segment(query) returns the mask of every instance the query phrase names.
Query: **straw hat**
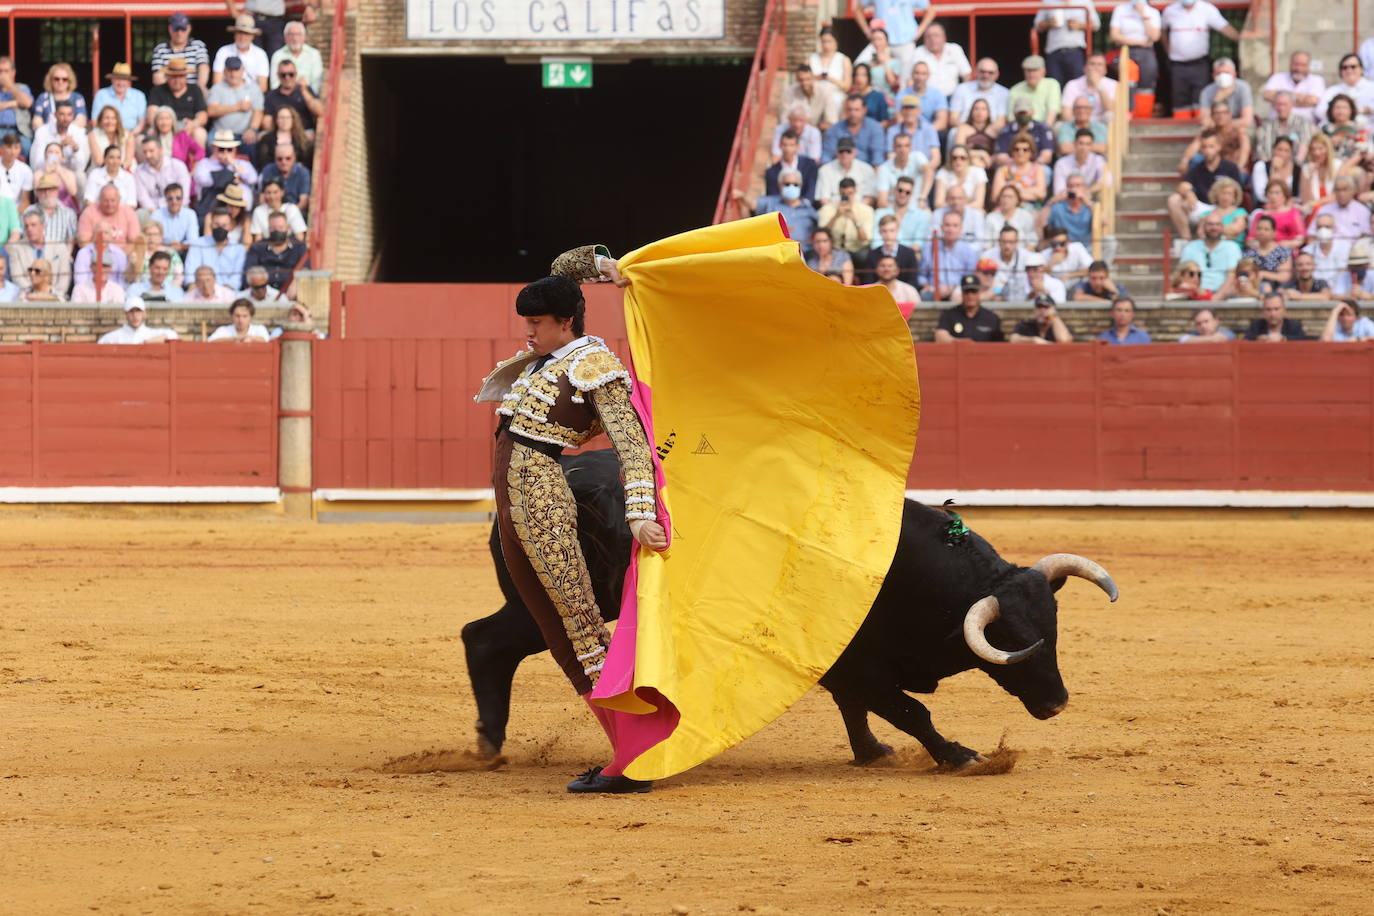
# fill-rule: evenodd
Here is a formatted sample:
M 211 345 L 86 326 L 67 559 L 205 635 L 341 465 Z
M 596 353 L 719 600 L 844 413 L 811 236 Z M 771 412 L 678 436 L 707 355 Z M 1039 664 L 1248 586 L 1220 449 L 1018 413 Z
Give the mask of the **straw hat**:
M 226 28 L 230 33 L 241 32 L 256 35 L 261 34 L 261 30 L 256 27 L 255 20 L 251 14 L 241 14 L 236 17 L 233 25 Z
M 137 78 L 132 72 L 131 65 L 127 62 L 118 62 L 114 64 L 111 72 L 106 74 L 106 79 L 123 78 L 136 82 Z
M 242 189 L 236 184 L 230 184 L 216 197 L 216 201 L 231 206 L 236 206 L 241 207 L 245 206 L 245 198 Z

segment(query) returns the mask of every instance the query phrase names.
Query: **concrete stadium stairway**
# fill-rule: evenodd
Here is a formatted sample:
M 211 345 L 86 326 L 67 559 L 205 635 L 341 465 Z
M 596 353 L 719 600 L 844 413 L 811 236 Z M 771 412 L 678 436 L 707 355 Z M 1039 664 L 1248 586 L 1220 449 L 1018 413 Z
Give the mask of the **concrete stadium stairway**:
M 1134 296 L 1152 298 L 1162 295 L 1166 262 L 1164 237 L 1166 229 L 1171 233 L 1166 201 L 1180 180 L 1176 165 L 1187 145 L 1196 135 L 1200 125 L 1195 121 L 1160 119 L 1139 119 L 1131 121 L 1127 150 L 1117 202 L 1117 227 L 1116 274 Z

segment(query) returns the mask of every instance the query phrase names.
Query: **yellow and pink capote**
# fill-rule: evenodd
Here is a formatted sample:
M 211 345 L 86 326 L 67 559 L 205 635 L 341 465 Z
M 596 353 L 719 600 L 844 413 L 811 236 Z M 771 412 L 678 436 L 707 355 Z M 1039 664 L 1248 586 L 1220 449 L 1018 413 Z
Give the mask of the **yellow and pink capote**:
M 667 552 L 638 549 L 627 580 L 621 617 L 592 701 L 616 712 L 620 738 L 644 748 L 625 772 L 634 779 L 658 779 L 686 770 L 745 739 L 778 716 L 816 684 L 856 633 L 881 585 L 898 543 L 905 487 L 921 410 L 912 340 L 889 292 L 881 286 L 846 288 L 810 270 L 775 214 L 684 232 L 621 257 L 618 269 L 629 281 L 624 304 L 635 382 L 635 403 L 659 455 L 660 517 L 672 538 Z

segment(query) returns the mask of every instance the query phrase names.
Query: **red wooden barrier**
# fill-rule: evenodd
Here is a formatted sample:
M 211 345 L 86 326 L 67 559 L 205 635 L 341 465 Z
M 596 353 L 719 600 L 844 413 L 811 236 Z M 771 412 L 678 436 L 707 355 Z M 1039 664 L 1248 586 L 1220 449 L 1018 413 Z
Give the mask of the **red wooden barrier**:
M 920 489 L 1173 489 L 1374 490 L 1374 344 L 1168 344 L 1117 348 L 1087 343 L 1046 347 L 991 345 L 917 346 L 924 403 L 922 425 L 909 484 Z M 483 488 L 489 486 L 493 406 L 470 401 L 484 373 L 521 344 L 508 325 L 499 336 L 436 340 L 331 340 L 315 344 L 316 487 L 406 487 Z M 618 353 L 628 352 L 623 339 L 610 339 Z
M 161 346 L 100 346 L 92 344 L 40 344 L 0 349 L 0 486 L 155 485 L 159 486 L 276 485 L 277 470 L 276 441 L 277 347 L 242 347 L 176 342 Z

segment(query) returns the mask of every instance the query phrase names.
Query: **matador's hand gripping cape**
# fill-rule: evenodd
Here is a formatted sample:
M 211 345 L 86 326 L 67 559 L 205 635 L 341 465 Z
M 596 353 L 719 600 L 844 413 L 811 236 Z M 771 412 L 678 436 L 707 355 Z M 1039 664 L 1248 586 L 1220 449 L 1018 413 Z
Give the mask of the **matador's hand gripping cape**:
M 853 637 L 875 598 L 896 548 L 919 417 L 919 392 L 911 337 L 888 290 L 880 286 L 848 289 L 808 269 L 777 216 L 769 215 L 690 232 L 646 246 L 619 259 L 619 271 L 631 281 L 623 300 L 635 378 L 635 405 L 660 456 L 660 491 L 672 540 L 669 556 L 641 548 L 627 578 L 624 608 L 592 701 L 620 712 L 620 740 L 637 740 L 645 749 L 626 771 L 634 779 L 658 779 L 684 770 L 737 743 L 770 722 L 815 685 Z

